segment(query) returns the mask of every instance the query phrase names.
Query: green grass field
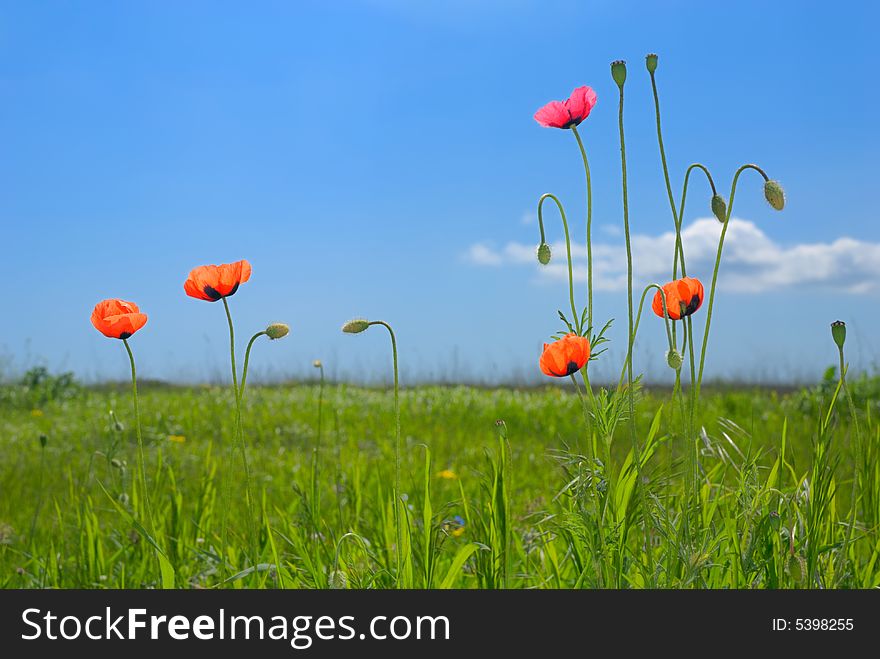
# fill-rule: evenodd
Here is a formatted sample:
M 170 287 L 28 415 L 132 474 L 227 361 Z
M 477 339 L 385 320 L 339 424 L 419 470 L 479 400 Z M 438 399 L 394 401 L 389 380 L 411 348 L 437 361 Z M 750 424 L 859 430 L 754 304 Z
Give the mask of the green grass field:
M 136 477 L 136 448 L 130 392 L 126 387 L 87 388 L 38 372 L 23 383 L 0 388 L 0 586 L 8 588 L 78 587 L 437 588 L 706 587 L 710 588 L 873 587 L 880 585 L 880 472 L 878 464 L 880 380 L 863 377 L 850 383 L 864 445 L 859 449 L 844 395 L 834 400 L 837 381 L 832 373 L 815 388 L 781 394 L 767 389 L 705 389 L 701 411 L 698 493 L 687 495 L 680 416 L 667 391 L 642 391 L 635 412 L 641 469 L 634 469 L 628 423 L 617 428 L 609 458 L 590 459 L 582 405 L 573 391 L 555 387 L 531 390 L 428 386 L 402 390 L 402 491 L 407 503 L 399 541 L 396 536 L 391 491 L 394 475 L 394 422 L 390 391 L 327 384 L 319 417 L 319 385 L 253 387 L 246 393 L 243 418 L 253 489 L 260 504 L 254 531 L 248 532 L 242 464 L 234 446 L 234 398 L 229 388 L 141 387 L 148 492 L 146 500 Z

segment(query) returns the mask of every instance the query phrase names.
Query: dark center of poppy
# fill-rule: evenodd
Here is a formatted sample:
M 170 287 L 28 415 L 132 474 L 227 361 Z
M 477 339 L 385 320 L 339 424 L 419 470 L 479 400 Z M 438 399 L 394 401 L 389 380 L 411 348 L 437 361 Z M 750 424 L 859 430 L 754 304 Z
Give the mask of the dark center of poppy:
M 208 297 L 215 301 L 220 299 L 222 297 L 218 291 L 209 285 L 204 285 L 203 291 Z
M 131 333 L 127 332 L 121 332 L 118 339 L 125 340 L 133 335 Z
M 569 361 L 566 368 L 566 375 L 571 375 L 579 370 L 578 364 L 574 361 Z
M 701 302 L 699 295 L 694 295 L 691 299 L 686 308 L 683 315 L 689 315 L 695 312 L 698 308 Z

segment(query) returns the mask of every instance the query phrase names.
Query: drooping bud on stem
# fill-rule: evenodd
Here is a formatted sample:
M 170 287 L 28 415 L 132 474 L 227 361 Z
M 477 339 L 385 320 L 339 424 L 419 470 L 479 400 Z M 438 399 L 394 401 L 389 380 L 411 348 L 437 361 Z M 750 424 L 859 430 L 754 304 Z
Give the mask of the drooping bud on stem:
M 653 74 L 656 70 L 658 65 L 658 55 L 653 53 L 646 55 L 646 67 L 649 73 Z
M 611 70 L 612 76 L 616 84 L 621 88 L 623 87 L 626 79 L 626 65 L 624 60 L 618 60 L 611 63 Z
M 676 371 L 680 370 L 682 366 L 683 362 L 683 357 L 681 353 L 676 349 L 672 349 L 667 351 L 666 355 L 667 363 L 669 367 Z
M 838 348 L 842 350 L 844 346 L 846 338 L 846 324 L 842 321 L 838 320 L 833 322 L 831 326 L 832 337 Z
M 290 330 L 289 326 L 284 323 L 273 323 L 268 325 L 265 331 L 270 340 L 274 340 L 282 338 L 288 334 Z
M 352 319 L 343 325 L 342 330 L 345 333 L 355 334 L 363 332 L 369 327 L 369 322 L 365 319 L 360 318 L 356 319 Z
M 323 367 L 321 360 L 314 360 L 313 363 L 313 367 L 319 369 Z
M 537 256 L 538 260 L 541 265 L 546 265 L 550 263 L 551 257 L 551 250 L 550 246 L 546 243 L 542 242 L 537 249 Z
M 723 224 L 726 222 L 727 216 L 727 208 L 725 200 L 721 195 L 716 193 L 711 197 L 711 209 L 715 217 Z
M 774 180 L 769 180 L 765 182 L 764 189 L 764 194 L 765 198 L 771 207 L 778 211 L 783 210 L 785 203 L 785 196 L 784 189 L 778 181 Z

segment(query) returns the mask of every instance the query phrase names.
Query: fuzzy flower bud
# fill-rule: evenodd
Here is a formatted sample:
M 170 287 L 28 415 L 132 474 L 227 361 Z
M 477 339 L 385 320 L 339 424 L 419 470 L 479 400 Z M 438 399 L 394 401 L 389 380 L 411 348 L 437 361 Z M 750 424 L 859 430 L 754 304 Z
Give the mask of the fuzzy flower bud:
M 323 367 L 321 360 L 314 360 L 313 363 L 313 367 L 319 369 Z
M 783 210 L 785 203 L 785 194 L 784 190 L 779 182 L 775 180 L 769 180 L 765 182 L 764 189 L 764 194 L 765 198 L 771 207 L 778 211 Z
M 45 434 L 40 434 L 39 436 L 39 440 L 41 448 L 45 449 L 47 445 L 48 441 L 48 436 Z
M 332 570 L 328 576 L 328 587 L 331 589 L 347 589 L 348 585 L 348 581 L 346 573 L 341 570 Z
M 612 76 L 618 87 L 622 88 L 626 79 L 626 65 L 624 60 L 618 60 L 611 63 L 611 70 Z
M 541 242 L 537 249 L 537 256 L 538 260 L 541 265 L 546 265 L 550 262 L 551 258 L 551 250 L 550 246 L 546 243 Z
M 343 325 L 342 330 L 345 333 L 356 334 L 365 331 L 369 326 L 369 320 L 358 318 L 349 321 Z
M 274 340 L 282 338 L 289 333 L 290 329 L 288 325 L 284 323 L 273 323 L 268 325 L 265 331 L 270 340 Z
M 715 217 L 723 224 L 726 222 L 727 216 L 727 208 L 726 203 L 723 197 L 717 193 L 712 196 L 711 203 L 711 209 Z
M 846 338 L 846 326 L 844 322 L 839 320 L 833 322 L 831 325 L 832 338 L 839 349 L 843 349 Z
M 678 371 L 682 367 L 683 361 L 683 357 L 681 353 L 675 349 L 667 351 L 666 356 L 667 363 L 672 370 Z
M 658 63 L 658 55 L 653 53 L 646 55 L 646 67 L 649 73 L 653 74 L 656 71 Z

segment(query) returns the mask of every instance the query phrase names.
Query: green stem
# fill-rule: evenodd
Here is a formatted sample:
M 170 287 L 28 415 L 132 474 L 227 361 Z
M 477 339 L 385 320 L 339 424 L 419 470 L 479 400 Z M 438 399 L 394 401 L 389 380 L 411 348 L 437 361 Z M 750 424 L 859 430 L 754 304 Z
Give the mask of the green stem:
M 317 428 L 317 437 L 313 452 L 311 475 L 311 482 L 313 511 L 312 516 L 317 530 L 320 511 L 320 505 L 317 481 L 319 466 L 319 452 L 321 447 L 322 433 L 322 414 L 325 377 L 323 365 L 319 366 L 320 373 Z
M 257 560 L 256 551 L 257 540 L 253 509 L 254 501 L 251 489 L 250 472 L 244 437 L 242 414 L 242 403 L 241 390 L 239 389 L 235 355 L 235 337 L 233 323 L 227 297 L 222 298 L 228 323 L 230 338 L 230 352 L 233 387 L 236 409 L 236 441 L 239 447 L 242 460 L 245 479 L 246 493 L 246 512 L 248 528 L 248 533 L 253 554 L 251 558 L 255 565 Z
M 394 404 L 395 428 L 395 470 L 394 493 L 394 514 L 397 542 L 397 580 L 400 581 L 402 565 L 402 528 L 399 507 L 401 503 L 401 459 L 402 447 L 399 394 L 399 379 L 398 356 L 396 338 L 393 330 L 389 324 L 383 321 L 370 321 L 368 325 L 380 325 L 386 328 L 389 333 L 391 341 L 393 362 Z
M 147 527 L 150 534 L 155 535 L 153 524 L 151 506 L 147 489 L 147 485 L 145 467 L 145 459 L 141 423 L 137 385 L 136 367 L 133 353 L 127 339 L 123 339 L 123 343 L 125 347 L 130 361 L 132 385 L 132 394 L 135 417 L 135 424 L 138 449 L 138 473 L 140 477 L 141 483 L 142 494 L 144 501 L 147 518 Z
M 541 242 L 543 245 L 546 241 L 543 219 L 543 204 L 548 199 L 552 199 L 558 207 L 563 224 L 566 246 L 570 302 L 574 324 L 579 333 L 581 332 L 580 319 L 576 308 L 574 290 L 573 270 L 571 252 L 571 245 L 569 229 L 565 212 L 562 204 L 556 196 L 550 193 L 545 193 L 540 198 L 538 204 L 538 218 Z
M 850 519 L 847 529 L 844 548 L 842 553 L 845 561 L 848 548 L 850 544 L 853 530 L 856 521 L 859 493 L 859 468 L 863 461 L 862 450 L 863 445 L 859 421 L 853 399 L 845 378 L 846 369 L 843 346 L 838 346 L 839 355 L 840 385 L 846 396 L 855 434 L 856 444 L 854 459 L 854 468 L 851 498 L 851 508 Z
M 591 178 L 590 169 L 586 152 L 583 143 L 576 126 L 572 126 L 571 129 L 576 138 L 583 162 L 586 179 L 587 222 L 586 224 L 587 236 L 586 240 L 587 252 L 588 305 L 588 321 L 589 327 L 593 327 L 593 286 L 592 263 L 591 229 L 592 219 L 592 199 Z
M 626 364 L 630 360 L 632 352 L 634 348 L 634 343 L 640 324 L 643 308 L 647 293 L 653 288 L 661 292 L 661 302 L 664 314 L 664 319 L 668 342 L 670 351 L 676 348 L 675 344 L 673 340 L 673 335 L 671 327 L 673 324 L 669 318 L 665 293 L 662 288 L 657 283 L 652 283 L 645 287 L 641 295 L 637 313 L 635 319 L 635 323 L 633 333 L 628 346 L 627 361 L 624 365 L 618 383 L 618 391 L 622 387 L 627 368 Z
M 631 346 L 634 339 L 633 282 L 632 254 L 629 221 L 626 155 L 624 131 L 624 84 L 619 84 L 619 101 L 618 122 L 621 158 L 623 215 L 627 261 L 628 338 Z M 630 348 L 627 357 L 627 379 L 630 434 L 637 477 L 637 485 L 642 511 L 644 538 L 648 563 L 649 574 L 653 574 L 653 555 L 647 520 L 646 500 L 644 492 L 644 487 L 641 481 L 641 464 L 640 453 L 636 433 L 634 407 L 632 352 Z
M 717 280 L 725 237 L 729 226 L 733 209 L 737 184 L 741 173 L 749 169 L 756 170 L 767 182 L 769 178 L 761 168 L 753 164 L 744 164 L 736 172 L 732 182 L 727 211 L 725 220 L 719 240 L 710 291 L 709 300 L 701 350 L 696 386 L 695 400 L 698 401 L 703 376 L 705 359 L 714 304 Z
M 252 336 L 248 343 L 245 354 L 242 373 L 241 384 L 239 388 L 241 398 L 244 397 L 246 381 L 248 373 L 249 359 L 252 347 L 254 343 L 260 336 L 267 335 L 267 333 L 264 329 L 263 331 L 258 332 Z

